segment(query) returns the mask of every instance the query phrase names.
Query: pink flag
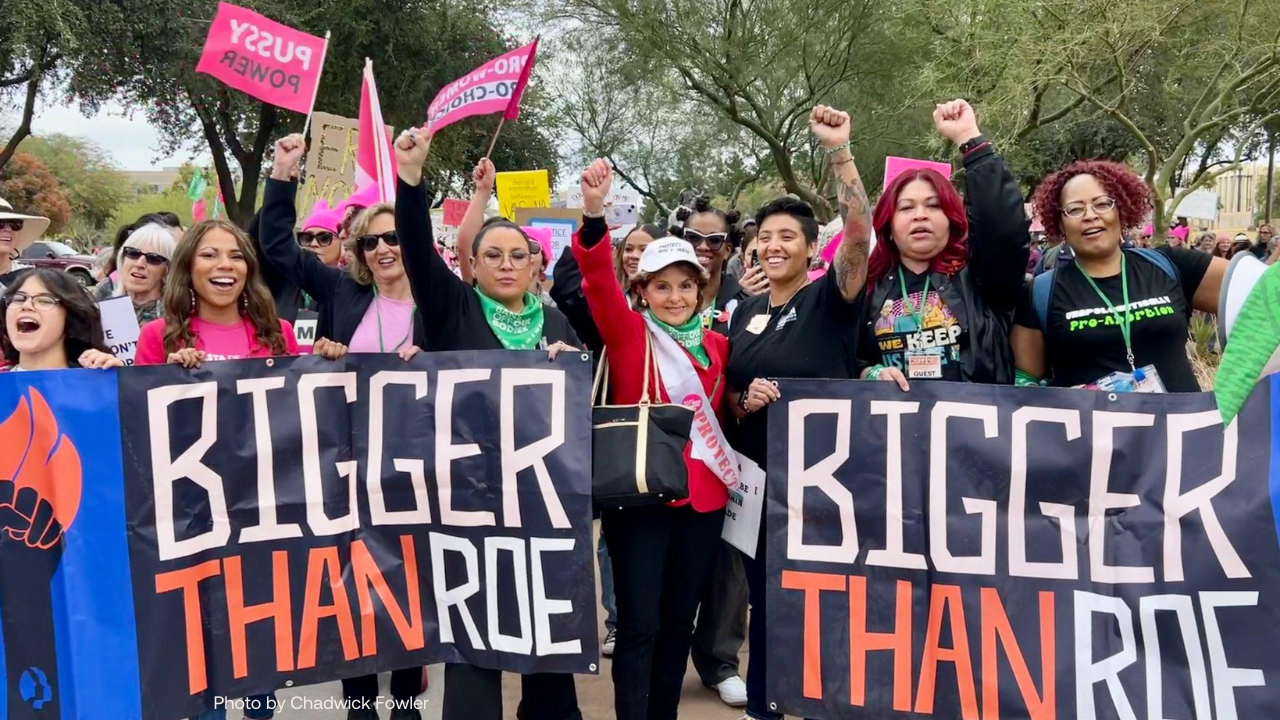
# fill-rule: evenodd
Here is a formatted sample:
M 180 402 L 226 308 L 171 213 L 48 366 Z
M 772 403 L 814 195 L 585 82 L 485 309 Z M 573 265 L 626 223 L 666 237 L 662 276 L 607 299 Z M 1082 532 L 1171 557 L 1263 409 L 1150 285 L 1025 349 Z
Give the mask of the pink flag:
M 357 162 L 355 173 L 355 194 L 371 186 L 377 186 L 378 202 L 391 203 L 395 201 L 395 185 L 397 170 L 390 134 L 384 123 L 374 77 L 372 61 L 366 58 L 358 119 Z
M 890 183 L 899 175 L 906 171 L 920 168 L 925 169 L 933 169 L 949 180 L 952 173 L 951 164 L 891 156 L 886 158 L 883 189 L 887 189 Z
M 206 201 L 203 199 L 199 199 L 192 204 L 192 218 L 194 224 L 208 219 L 208 214 Z
M 327 41 L 273 21 L 249 10 L 224 2 L 220 2 L 197 67 L 197 72 L 209 74 L 229 86 L 271 104 L 308 115 L 313 106 L 326 53 Z
M 446 198 L 443 202 L 443 224 L 455 227 L 459 227 L 469 206 L 469 202 L 450 198 Z
M 470 116 L 502 112 L 506 120 L 514 120 L 518 117 L 520 100 L 534 63 L 538 42 L 537 38 L 532 43 L 493 59 L 444 87 L 430 104 L 428 110 L 428 127 L 434 133 L 457 121 Z

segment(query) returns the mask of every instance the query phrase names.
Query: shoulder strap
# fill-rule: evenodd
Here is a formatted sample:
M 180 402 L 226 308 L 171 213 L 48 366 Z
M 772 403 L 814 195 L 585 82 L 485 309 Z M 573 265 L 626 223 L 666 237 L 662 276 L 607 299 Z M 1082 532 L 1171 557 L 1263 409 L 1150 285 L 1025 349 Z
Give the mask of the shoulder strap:
M 1049 307 L 1056 268 L 1047 270 L 1033 279 L 1032 290 L 1032 297 L 1033 305 L 1042 333 L 1047 333 Z
M 608 400 L 607 396 L 608 392 L 607 349 L 602 349 L 595 376 L 593 380 L 592 393 L 592 400 L 593 406 L 607 404 Z
M 1179 279 L 1177 271 L 1169 257 L 1164 253 L 1152 248 L 1134 248 L 1134 251 L 1153 263 L 1172 279 L 1179 282 Z

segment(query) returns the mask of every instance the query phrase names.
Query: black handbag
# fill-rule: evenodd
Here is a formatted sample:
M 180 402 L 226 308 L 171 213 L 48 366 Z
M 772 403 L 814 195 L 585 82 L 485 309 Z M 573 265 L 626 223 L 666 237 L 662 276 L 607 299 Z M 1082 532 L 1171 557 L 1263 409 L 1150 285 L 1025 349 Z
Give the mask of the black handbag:
M 597 509 L 617 509 L 682 500 L 688 497 L 688 472 L 683 453 L 690 436 L 694 412 L 684 405 L 651 402 L 650 379 L 654 374 L 651 338 L 646 330 L 644 377 L 640 402 L 635 405 L 607 405 L 608 387 L 607 353 L 603 353 L 593 384 L 593 418 L 593 499 Z

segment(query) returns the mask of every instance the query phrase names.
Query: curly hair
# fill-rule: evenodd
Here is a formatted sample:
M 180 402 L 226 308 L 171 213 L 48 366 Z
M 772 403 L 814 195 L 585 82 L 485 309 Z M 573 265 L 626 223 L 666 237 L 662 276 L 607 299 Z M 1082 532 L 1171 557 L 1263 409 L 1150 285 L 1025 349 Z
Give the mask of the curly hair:
M 706 214 L 714 214 L 723 222 L 731 248 L 737 248 L 742 246 L 744 232 L 740 226 L 741 214 L 738 210 L 723 210 L 713 206 L 710 198 L 700 195 L 691 202 L 692 207 L 682 206 L 676 211 L 676 217 L 680 224 L 680 232 L 672 234 L 683 239 L 683 230 L 687 225 L 689 219 L 695 215 Z
M 48 293 L 58 298 L 59 303 L 65 312 L 63 343 L 66 359 L 70 367 L 78 367 L 77 360 L 88 349 L 109 353 L 106 343 L 98 305 L 77 280 L 65 272 L 49 268 L 35 268 L 21 271 L 11 283 L 0 300 L 0 308 L 6 311 L 16 293 L 31 279 L 37 279 L 44 285 Z M 0 348 L 5 362 L 16 365 L 20 359 L 20 354 L 8 335 L 7 322 L 0 322 Z
M 968 235 L 968 219 L 963 200 L 948 180 L 935 170 L 924 168 L 906 171 L 897 176 L 879 198 L 872 215 L 872 225 L 878 240 L 868 260 L 868 275 L 866 286 L 869 292 L 878 280 L 886 275 L 900 263 L 900 253 L 892 235 L 892 226 L 899 196 L 908 184 L 920 180 L 931 185 L 938 197 L 939 205 L 949 222 L 948 242 L 931 261 L 930 271 L 949 276 L 956 274 L 967 265 L 968 257 L 967 239 Z
M 1112 161 L 1095 159 L 1074 162 L 1047 177 L 1036 190 L 1033 201 L 1035 215 L 1040 218 L 1047 236 L 1053 239 L 1065 239 L 1062 224 L 1062 193 L 1069 180 L 1081 175 L 1089 175 L 1097 179 L 1109 196 L 1115 200 L 1123 232 L 1141 226 L 1151 208 L 1150 190 L 1142 179 L 1127 165 Z

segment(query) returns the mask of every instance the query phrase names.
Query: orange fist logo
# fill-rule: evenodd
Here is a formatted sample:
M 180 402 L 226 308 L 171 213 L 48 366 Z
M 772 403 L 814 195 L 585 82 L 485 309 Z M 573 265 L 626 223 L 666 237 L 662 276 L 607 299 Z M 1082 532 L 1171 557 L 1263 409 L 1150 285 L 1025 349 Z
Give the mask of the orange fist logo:
M 49 549 L 55 546 L 77 513 L 82 491 L 82 472 L 80 455 L 68 437 L 60 433 L 56 419 L 42 395 L 34 388 L 29 388 L 29 397 L 22 398 L 10 416 L 0 426 L 0 532 L 33 548 Z

